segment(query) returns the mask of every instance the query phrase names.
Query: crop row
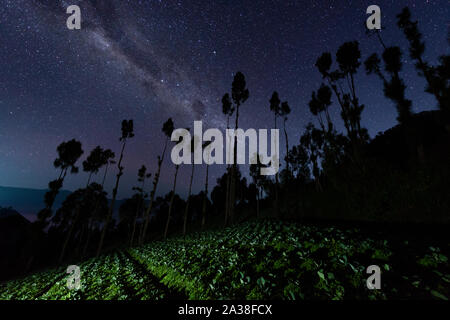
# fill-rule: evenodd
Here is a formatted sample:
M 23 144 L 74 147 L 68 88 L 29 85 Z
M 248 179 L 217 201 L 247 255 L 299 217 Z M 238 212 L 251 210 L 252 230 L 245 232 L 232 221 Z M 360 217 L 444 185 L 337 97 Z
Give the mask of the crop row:
M 104 255 L 98 258 L 93 258 L 78 265 L 80 268 L 80 290 L 68 289 L 67 282 L 69 275 L 61 268 L 54 270 L 35 274 L 26 278 L 9 282 L 0 288 L 0 300 L 30 300 L 34 299 L 45 300 L 134 300 L 138 299 L 153 300 L 164 299 L 166 292 L 158 284 L 156 280 L 149 274 L 140 269 L 138 265 L 123 250 L 109 255 Z
M 11 281 L 0 286 L 0 299 L 47 299 L 64 300 L 68 299 L 137 300 L 141 299 L 152 300 L 187 297 L 193 299 L 366 299 L 421 298 L 447 299 L 450 295 L 450 282 L 448 254 L 449 245 L 444 243 L 442 247 L 422 245 L 422 249 L 404 239 L 367 237 L 358 229 L 344 229 L 303 225 L 269 221 L 249 222 L 225 229 L 197 233 L 184 237 L 176 237 L 163 241 L 155 241 L 142 246 L 116 252 L 91 259 L 79 264 L 81 286 L 80 290 L 67 289 L 68 274 L 61 268 L 35 274 L 20 280 Z M 367 267 L 374 264 L 380 266 L 382 273 L 382 290 L 369 290 L 366 285 Z
M 97 259 L 92 259 L 80 265 L 81 274 L 80 279 L 81 286 L 80 290 L 71 290 L 66 287 L 67 277 L 56 282 L 53 287 L 40 297 L 42 299 L 52 299 L 63 300 L 67 299 L 106 300 L 134 300 L 138 299 L 157 300 L 164 298 L 164 291 L 156 285 L 149 275 L 140 271 L 135 262 L 130 259 L 122 250 L 109 255 L 105 255 Z
M 364 237 L 358 229 L 341 230 L 337 228 L 321 228 L 313 226 L 286 224 L 274 221 L 252 222 L 219 231 L 197 233 L 185 238 L 176 238 L 165 241 L 151 243 L 146 246 L 130 249 L 130 254 L 146 266 L 149 271 L 161 278 L 163 283 L 170 287 L 185 291 L 190 298 L 197 299 L 381 299 L 413 296 L 446 298 L 450 287 L 439 276 L 449 280 L 447 257 L 436 248 L 440 253 L 427 254 L 422 258 L 406 254 L 407 250 L 399 249 L 398 244 L 387 240 L 381 240 Z M 366 284 L 367 275 L 366 268 L 373 264 L 379 265 L 385 277 L 392 284 L 383 290 L 368 290 Z M 403 270 L 405 263 L 410 269 Z M 430 260 L 429 265 L 424 265 Z
M 48 289 L 49 284 L 53 283 L 64 275 L 64 271 L 61 267 L 53 270 L 40 272 L 24 278 L 10 281 L 0 286 L 0 300 L 16 300 L 20 299 L 25 300 L 30 300 L 35 298 Z

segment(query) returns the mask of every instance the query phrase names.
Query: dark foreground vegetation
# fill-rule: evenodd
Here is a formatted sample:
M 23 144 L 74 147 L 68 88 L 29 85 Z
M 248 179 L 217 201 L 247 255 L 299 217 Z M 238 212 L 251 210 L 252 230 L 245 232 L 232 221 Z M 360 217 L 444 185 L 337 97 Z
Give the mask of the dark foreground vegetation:
M 439 237 L 439 230 L 450 225 L 450 56 L 444 54 L 434 66 L 424 58 L 425 46 L 417 23 L 406 7 L 397 17 L 397 23 L 409 43 L 409 56 L 426 82 L 425 93 L 435 96 L 436 110 L 414 114 L 411 110 L 413 102 L 407 98 L 407 84 L 402 76 L 402 49 L 384 43 L 380 33 L 376 34 L 383 51 L 382 56 L 367 54 L 363 60 L 358 41 L 344 43 L 335 53 L 324 52 L 317 60 L 316 66 L 323 79 L 307 105 L 318 121 L 308 124 L 299 141 L 290 141 L 285 129 L 291 109 L 287 101 L 282 102 L 276 91 L 269 95 L 267 112 L 272 112 L 276 129 L 281 124 L 286 146 L 280 172 L 272 178 L 259 175 L 260 163 L 250 165 L 249 182 L 237 165 L 230 165 L 214 186 L 208 183 L 208 165 L 200 167 L 206 174 L 203 190 L 194 195 L 191 187 L 186 201 L 177 194 L 177 173 L 185 167 L 175 166 L 172 191 L 164 196 L 156 196 L 159 178 L 164 172 L 163 162 L 171 143 L 174 121 L 170 118 L 162 126 L 165 142 L 158 157 L 158 166 L 151 172 L 143 165 L 138 173 L 134 196 L 120 206 L 118 218 L 113 216 L 120 180 L 125 170 L 127 142 L 134 137 L 133 120 L 122 121 L 121 148 L 117 154 L 99 146 L 93 150 L 82 164 L 87 180 L 86 186 L 71 193 L 56 211 L 52 206 L 66 179 L 79 171 L 77 164 L 83 153 L 81 141 L 71 140 L 60 144 L 54 165 L 59 171 L 57 179 L 51 181 L 45 199 L 46 207 L 39 212 L 37 221 L 26 229 L 16 251 L 21 253 L 8 263 L 10 279 L 49 266 L 62 266 L 53 270 L 3 284 L 1 298 L 154 299 L 170 297 L 211 298 L 316 298 L 331 299 L 354 298 L 368 299 L 389 298 L 449 298 L 448 237 Z M 365 108 L 357 94 L 359 84 L 354 78 L 359 71 L 380 79 L 388 102 L 397 113 L 398 125 L 371 139 L 360 121 Z M 228 128 L 238 128 L 239 113 L 246 112 L 245 103 L 250 93 L 243 74 L 237 71 L 230 92 L 223 95 L 222 106 Z M 65 287 L 63 266 L 82 260 L 83 290 L 69 293 Z M 380 264 L 385 275 L 383 291 L 368 291 L 364 285 L 365 267 Z M 105 177 L 113 170 L 115 174 L 115 185 L 109 197 L 104 187 Z M 191 186 L 199 171 L 190 166 L 190 180 L 182 183 Z M 339 108 L 341 119 L 331 119 L 329 107 Z M 221 231 L 192 232 L 219 226 L 228 228 Z M 92 181 L 101 169 L 102 173 L 98 183 Z M 338 122 L 343 123 L 344 132 L 337 132 Z
M 449 245 L 434 237 L 409 238 L 389 233 L 349 227 L 345 229 L 329 226 L 319 226 L 280 222 L 272 219 L 259 221 L 254 221 L 219 230 L 193 233 L 185 237 L 179 236 L 137 247 L 124 247 L 96 258 L 92 258 L 79 264 L 81 271 L 81 290 L 68 290 L 66 268 L 58 268 L 39 273 L 23 279 L 9 282 L 0 287 L 0 299 L 105 299 L 124 300 L 147 299 L 318 299 L 446 299 L 450 296 Z M 382 271 L 382 290 L 368 290 L 365 283 L 367 277 L 366 269 L 369 264 L 378 264 Z

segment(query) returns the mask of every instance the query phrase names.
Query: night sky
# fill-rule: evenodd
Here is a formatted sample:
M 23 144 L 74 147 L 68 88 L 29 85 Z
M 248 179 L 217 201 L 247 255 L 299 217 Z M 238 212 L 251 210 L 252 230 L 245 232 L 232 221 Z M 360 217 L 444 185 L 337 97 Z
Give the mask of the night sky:
M 380 5 L 382 14 L 382 37 L 387 45 L 399 45 L 403 50 L 404 68 L 402 74 L 408 87 L 406 94 L 413 102 L 414 112 L 435 109 L 437 104 L 432 96 L 423 92 L 424 80 L 418 77 L 407 51 L 407 42 L 396 25 L 396 16 L 405 5 L 409 6 L 426 43 L 425 59 L 435 64 L 439 55 L 450 52 L 447 35 L 450 19 L 450 6 L 448 0 L 432 1 L 325 1 L 268 1 L 262 0 L 240 1 L 198 1 L 40 0 L 0 0 L 0 186 L 45 188 L 49 180 L 56 178 L 58 173 L 53 166 L 57 144 L 73 138 L 82 141 L 84 152 L 82 161 L 97 144 L 120 152 L 120 125 L 122 119 L 134 119 L 135 136 L 126 147 L 124 160 L 125 172 L 119 188 L 119 197 L 129 196 L 136 181 L 137 169 L 144 163 L 153 173 L 156 167 L 156 156 L 161 153 L 163 145 L 162 123 L 169 117 L 173 118 L 176 127 L 193 127 L 193 120 L 204 120 L 204 129 L 215 126 L 224 130 L 226 118 L 222 113 L 221 96 L 230 91 L 234 73 L 241 70 L 246 76 L 250 97 L 240 110 L 240 128 L 271 128 L 273 120 L 268 101 L 273 91 L 278 90 L 282 101 L 288 100 L 292 110 L 287 123 L 291 146 L 298 140 L 306 124 L 314 120 L 307 105 L 312 91 L 321 86 L 321 76 L 314 66 L 315 60 L 324 50 L 334 53 L 344 41 L 359 40 L 363 61 L 373 52 L 381 53 L 381 47 L 375 37 L 367 37 L 365 28 L 366 8 L 372 4 Z M 366 76 L 362 66 L 356 82 L 358 96 L 366 107 L 361 120 L 372 136 L 396 124 L 396 108 L 384 97 L 380 80 L 374 76 Z M 66 7 L 72 4 L 80 5 L 82 17 L 82 29 L 70 31 L 66 26 Z M 174 169 L 169 153 L 163 166 L 158 195 L 167 192 L 171 186 Z M 80 170 L 80 174 L 67 176 L 63 189 L 73 190 L 86 184 L 87 175 Z M 180 193 L 186 193 L 190 168 L 183 166 L 180 171 Z M 194 180 L 194 192 L 198 192 L 203 183 L 205 173 L 202 169 Z M 225 166 L 214 165 L 210 184 L 225 171 Z M 334 118 L 340 125 L 338 104 L 334 103 L 329 109 Z M 106 190 L 111 190 L 114 178 L 110 173 Z M 280 150 L 284 150 L 284 139 L 282 134 Z

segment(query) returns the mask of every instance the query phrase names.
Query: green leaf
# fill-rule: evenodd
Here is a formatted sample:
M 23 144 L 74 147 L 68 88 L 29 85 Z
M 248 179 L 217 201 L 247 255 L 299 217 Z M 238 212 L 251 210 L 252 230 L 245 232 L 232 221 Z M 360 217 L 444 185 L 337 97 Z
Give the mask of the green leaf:
M 436 297 L 440 299 L 448 301 L 448 298 L 442 294 L 434 290 L 431 290 L 431 294 Z
M 324 275 L 321 271 L 317 271 L 318 276 L 323 280 L 325 280 L 325 276 Z

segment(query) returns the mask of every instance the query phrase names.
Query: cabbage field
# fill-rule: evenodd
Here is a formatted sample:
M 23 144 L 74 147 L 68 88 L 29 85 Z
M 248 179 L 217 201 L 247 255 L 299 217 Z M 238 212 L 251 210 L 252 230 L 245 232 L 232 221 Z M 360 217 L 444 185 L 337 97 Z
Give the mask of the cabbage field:
M 407 239 L 383 238 L 375 236 L 368 238 L 357 228 L 343 229 L 335 227 L 323 227 L 267 220 L 250 222 L 214 231 L 198 232 L 185 237 L 174 237 L 164 241 L 153 241 L 139 247 L 125 248 L 77 264 L 80 268 L 80 290 L 67 288 L 67 265 L 4 283 L 0 285 L 0 300 L 150 300 L 173 299 L 254 299 L 321 300 L 360 299 L 364 300 L 417 299 L 430 299 L 447 300 L 450 296 L 449 242 L 438 245 L 423 243 L 419 246 Z M 378 265 L 381 270 L 381 290 L 368 290 L 366 280 L 370 275 L 365 271 L 369 265 Z

